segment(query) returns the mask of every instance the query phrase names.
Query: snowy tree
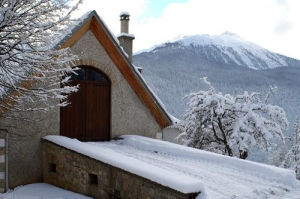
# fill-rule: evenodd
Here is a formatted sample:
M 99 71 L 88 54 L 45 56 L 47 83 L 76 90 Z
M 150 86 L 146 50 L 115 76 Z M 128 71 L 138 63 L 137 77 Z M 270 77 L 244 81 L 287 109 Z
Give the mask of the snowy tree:
M 292 147 L 288 152 L 285 157 L 285 159 L 282 164 L 281 167 L 288 168 L 293 170 L 296 172 L 296 176 L 299 181 L 300 179 L 300 122 L 298 117 L 296 117 L 294 125 L 295 144 Z
M 69 49 L 59 49 L 55 46 L 58 40 L 67 35 L 71 25 L 76 22 L 69 17 L 77 8 L 81 0 L 74 2 L 63 0 L 0 0 L 0 103 L 0 118 L 8 109 L 14 112 L 21 111 L 31 111 L 42 110 L 46 111 L 54 107 L 67 105 L 65 102 L 61 103 L 68 93 L 74 92 L 78 89 L 67 84 L 69 78 L 67 74 L 73 73 L 72 62 L 77 57 L 71 53 Z M 55 105 L 48 103 L 48 99 L 57 99 Z M 39 104 L 38 109 L 33 106 Z
M 282 167 L 282 165 L 285 160 L 286 156 L 291 148 L 292 148 L 293 144 L 291 135 L 286 135 L 284 140 L 280 140 L 277 144 L 276 142 L 275 146 L 271 148 L 273 149 L 267 154 L 268 163 L 271 165 L 277 166 L 278 167 Z
M 217 93 L 212 85 L 207 81 L 207 77 L 202 79 L 209 88 L 207 91 L 200 91 L 196 93 L 192 93 L 186 97 L 189 99 L 188 108 L 181 123 L 185 130 L 177 139 L 183 139 L 185 144 L 192 147 L 213 151 L 231 156 L 237 156 L 243 159 L 247 158 L 250 147 L 257 147 L 267 149 L 271 146 L 273 138 L 278 138 L 283 139 L 282 129 L 287 129 L 288 123 L 284 110 L 281 107 L 272 105 L 267 103 L 270 94 L 267 94 L 266 98 L 262 101 L 259 93 L 252 93 L 244 92 L 244 94 L 235 96 L 228 94 Z

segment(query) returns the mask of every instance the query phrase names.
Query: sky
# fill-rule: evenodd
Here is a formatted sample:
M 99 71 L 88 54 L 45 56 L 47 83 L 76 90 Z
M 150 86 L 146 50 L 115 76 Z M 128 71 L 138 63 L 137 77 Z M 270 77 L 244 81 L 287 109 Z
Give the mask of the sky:
M 271 51 L 295 58 L 300 60 L 300 0 L 108 0 L 84 0 L 79 11 L 83 13 L 89 10 L 96 10 L 98 14 L 105 22 L 114 35 L 120 34 L 120 27 L 119 14 L 124 11 L 129 12 L 131 16 L 130 17 L 129 33 L 134 34 L 135 38 L 133 45 L 133 51 L 136 52 L 173 39 L 179 36 L 200 34 L 219 35 L 226 31 L 232 32 L 244 39 L 257 44 Z

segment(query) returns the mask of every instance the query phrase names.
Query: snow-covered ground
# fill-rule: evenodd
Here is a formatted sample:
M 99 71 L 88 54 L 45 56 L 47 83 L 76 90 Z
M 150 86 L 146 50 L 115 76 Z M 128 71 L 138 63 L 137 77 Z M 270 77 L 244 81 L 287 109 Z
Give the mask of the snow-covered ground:
M 35 183 L 37 184 L 32 184 L 18 187 L 5 194 L 0 194 L 0 199 L 92 199 L 92 198 L 75 193 L 56 187 L 55 186 L 44 183 Z
M 163 183 L 169 183 L 169 187 L 179 186 L 182 175 L 183 187 L 180 191 L 184 191 L 189 183 L 193 186 L 199 186 L 198 190 L 202 192 L 197 198 L 200 199 L 265 199 L 269 198 L 276 199 L 300 199 L 300 182 L 296 180 L 293 171 L 283 169 L 271 166 L 216 154 L 186 147 L 166 142 L 138 136 L 122 136 L 123 139 L 109 142 L 99 142 L 83 143 L 79 146 L 79 141 L 58 136 L 46 136 L 47 139 L 68 148 L 72 148 L 80 153 L 85 154 L 112 164 L 119 164 L 118 167 L 134 172 L 139 172 L 139 175 L 150 175 L 151 180 L 159 182 L 164 179 Z M 103 152 L 111 154 L 117 154 L 118 158 L 114 157 L 103 156 Z M 165 180 L 168 176 L 173 180 L 169 181 Z M 154 171 L 153 177 L 150 170 Z M 179 182 L 173 182 L 175 178 Z M 119 158 L 122 164 L 118 162 Z

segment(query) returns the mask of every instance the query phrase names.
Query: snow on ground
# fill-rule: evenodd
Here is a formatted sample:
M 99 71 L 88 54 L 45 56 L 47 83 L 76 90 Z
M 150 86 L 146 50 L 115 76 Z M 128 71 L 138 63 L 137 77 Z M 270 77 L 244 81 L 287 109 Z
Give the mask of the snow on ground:
M 44 183 L 35 183 L 37 184 L 32 184 L 18 187 L 5 194 L 0 194 L 0 199 L 92 199 L 92 198 L 79 194 L 69 191 Z
M 187 191 L 196 190 L 194 186 L 199 186 L 198 189 L 202 192 L 196 199 L 300 199 L 300 182 L 295 179 L 295 175 L 293 171 L 283 169 L 271 166 L 216 154 L 186 147 L 166 142 L 138 136 L 122 136 L 123 139 L 109 142 L 98 142 L 82 143 L 80 150 L 79 141 L 59 136 L 46 136 L 47 139 L 67 148 L 72 148 L 80 153 L 88 155 L 105 162 L 109 162 L 128 171 L 135 172 L 139 175 L 146 177 L 161 184 L 168 183 L 165 185 L 175 189 L 182 183 L 181 191 Z M 193 188 L 188 190 L 188 181 Z M 118 156 L 109 156 L 113 154 Z M 169 178 L 169 181 L 164 178 Z

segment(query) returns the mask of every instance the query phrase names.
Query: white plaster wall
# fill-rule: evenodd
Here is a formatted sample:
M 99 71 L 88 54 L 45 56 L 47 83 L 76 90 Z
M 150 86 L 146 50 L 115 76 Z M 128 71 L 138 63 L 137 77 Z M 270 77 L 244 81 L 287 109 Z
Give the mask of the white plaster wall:
M 180 141 L 178 141 L 173 140 L 181 133 L 182 133 L 179 129 L 173 128 L 164 128 L 163 130 L 163 134 L 162 139 L 163 141 L 167 141 L 173 143 L 182 144 L 182 141 L 178 140 Z

